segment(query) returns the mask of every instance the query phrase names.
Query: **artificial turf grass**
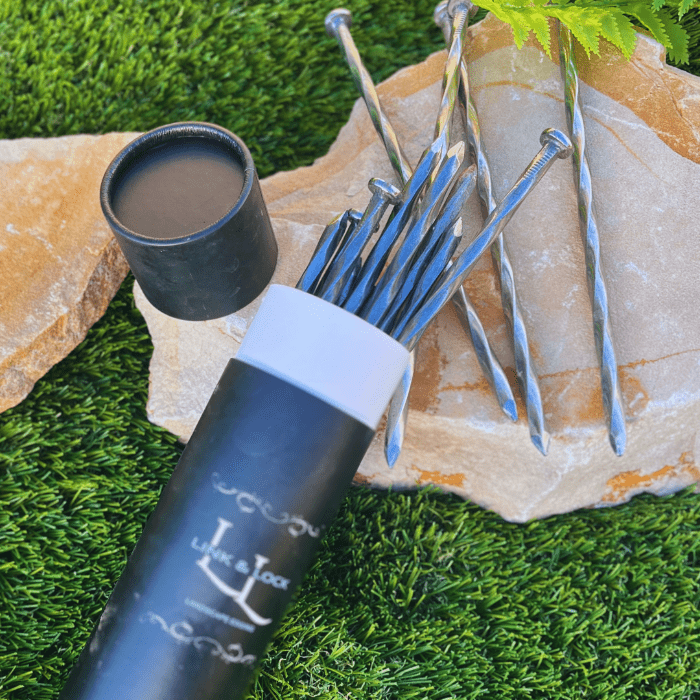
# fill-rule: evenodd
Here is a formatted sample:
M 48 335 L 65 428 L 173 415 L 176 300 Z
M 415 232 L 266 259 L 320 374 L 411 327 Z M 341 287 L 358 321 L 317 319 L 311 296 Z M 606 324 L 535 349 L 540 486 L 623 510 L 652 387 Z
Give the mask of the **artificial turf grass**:
M 340 602 L 336 610 L 345 623 L 347 644 L 356 643 L 378 653 L 376 668 L 386 670 L 385 685 L 375 696 L 349 693 L 349 697 L 511 697 L 575 697 L 618 698 L 685 697 L 699 686 L 697 664 L 700 636 L 696 606 L 700 596 L 698 584 L 697 498 L 691 495 L 659 501 L 650 496 L 636 500 L 623 511 L 584 511 L 522 526 L 509 524 L 471 505 L 434 493 L 381 495 L 358 491 L 352 493 L 332 534 L 339 540 L 325 549 L 320 564 L 321 583 Z M 305 697 L 303 692 L 280 697 Z M 294 608 L 303 616 L 305 607 Z
M 323 23 L 326 14 L 338 4 L 333 0 L 310 2 L 298 0 L 281 4 L 266 2 L 174 2 L 170 0 L 122 0 L 113 4 L 102 0 L 45 0 L 0 0 L 0 138 L 10 138 L 118 131 L 144 131 L 168 121 L 199 120 L 215 122 L 235 132 L 248 144 L 261 176 L 307 164 L 327 151 L 357 96 L 335 41 L 326 35 Z M 384 79 L 401 67 L 418 61 L 443 47 L 442 35 L 432 20 L 433 2 L 355 0 L 347 4 L 353 12 L 357 42 L 376 80 Z
M 696 538 L 700 517 L 698 498 L 688 492 L 668 499 L 641 497 L 615 510 L 583 511 L 523 526 L 511 525 L 473 505 L 430 490 L 412 494 L 382 493 L 352 488 L 314 566 L 264 661 L 253 692 L 255 698 L 548 698 L 700 698 L 699 569 Z M 40 3 L 0 1 L 0 136 L 8 138 L 147 129 L 174 120 L 201 119 L 220 123 L 243 136 L 253 152 L 261 175 L 306 164 L 325 152 L 357 98 L 339 49 L 323 32 L 323 18 L 334 2 L 254 3 L 54 1 Z M 127 283 L 82 345 L 41 380 L 23 404 L 0 415 L 0 695 L 3 700 L 54 699 L 97 618 L 181 450 L 172 436 L 147 422 L 145 410 L 151 344 Z M 432 23 L 432 2 L 352 2 L 355 39 L 376 81 L 444 46 Z

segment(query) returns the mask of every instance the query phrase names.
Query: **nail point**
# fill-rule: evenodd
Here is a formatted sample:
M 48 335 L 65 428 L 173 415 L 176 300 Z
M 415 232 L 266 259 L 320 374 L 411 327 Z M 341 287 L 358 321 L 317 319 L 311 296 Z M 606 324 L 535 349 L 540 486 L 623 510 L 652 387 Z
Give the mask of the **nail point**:
M 517 406 L 515 401 L 512 399 L 507 399 L 502 405 L 502 410 L 513 422 L 517 422 L 518 418 Z
M 400 448 L 396 444 L 392 443 L 385 446 L 385 455 L 387 463 L 389 468 L 393 468 L 400 454 Z
M 550 444 L 550 437 L 548 433 L 544 432 L 540 435 L 531 435 L 531 441 L 542 455 L 546 457 L 547 456 Z
M 620 431 L 611 430 L 609 437 L 611 446 L 616 456 L 620 457 L 624 454 L 626 447 L 626 434 L 624 430 Z

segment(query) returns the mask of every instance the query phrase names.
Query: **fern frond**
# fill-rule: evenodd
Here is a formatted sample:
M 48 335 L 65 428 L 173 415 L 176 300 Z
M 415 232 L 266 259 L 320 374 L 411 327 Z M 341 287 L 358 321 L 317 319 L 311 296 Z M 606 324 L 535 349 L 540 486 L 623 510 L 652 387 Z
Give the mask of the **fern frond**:
M 550 15 L 556 18 L 567 27 L 582 46 L 588 55 L 592 53 L 599 55 L 599 38 L 602 32 L 601 17 L 604 13 L 597 8 L 574 6 L 563 8 L 553 8 Z
M 688 63 L 689 59 L 689 38 L 687 33 L 673 18 L 666 10 L 662 9 L 658 12 L 660 20 L 663 24 L 666 32 L 670 39 L 669 43 L 665 45 L 667 49 L 669 58 L 674 62 L 681 63 Z
M 670 38 L 667 32 L 664 24 L 659 17 L 659 12 L 654 11 L 650 6 L 640 2 L 627 5 L 622 8 L 625 13 L 630 14 L 638 19 L 640 23 L 648 29 L 656 40 L 665 46 L 670 45 Z
M 682 0 L 678 7 L 678 18 L 679 20 L 695 5 L 695 0 Z
M 677 10 L 677 14 L 679 21 L 691 9 L 698 4 L 697 0 L 652 0 L 651 6 L 653 10 L 657 11 L 665 7 L 670 12 Z
M 530 26 L 540 44 L 551 58 L 550 47 L 551 43 L 550 28 L 547 15 L 538 8 L 534 9 L 525 12 L 530 20 Z
M 625 58 L 629 59 L 633 54 L 636 44 L 637 37 L 635 29 L 628 17 L 620 10 L 614 9 L 607 13 L 603 14 L 601 18 L 601 35 L 612 44 L 621 50 Z
M 524 7 L 515 5 L 514 3 L 503 3 L 492 0 L 480 0 L 479 6 L 489 11 L 502 21 L 510 25 L 512 29 L 515 43 L 518 49 L 521 49 L 533 29 L 528 20 Z M 544 46 L 546 52 L 551 56 L 551 50 L 548 46 Z
M 639 0 L 635 2 L 626 2 L 618 0 L 580 0 L 552 2 L 548 0 L 478 0 L 480 6 L 511 26 L 516 46 L 520 49 L 533 33 L 551 59 L 552 55 L 549 19 L 556 19 L 568 28 L 590 57 L 592 53 L 600 56 L 599 41 L 602 37 L 619 49 L 628 60 L 633 53 L 636 43 L 635 23 L 648 29 L 656 40 L 666 47 L 670 59 L 677 63 L 687 63 L 689 59 L 688 35 L 669 10 L 678 8 L 678 19 L 699 3 L 700 0 Z

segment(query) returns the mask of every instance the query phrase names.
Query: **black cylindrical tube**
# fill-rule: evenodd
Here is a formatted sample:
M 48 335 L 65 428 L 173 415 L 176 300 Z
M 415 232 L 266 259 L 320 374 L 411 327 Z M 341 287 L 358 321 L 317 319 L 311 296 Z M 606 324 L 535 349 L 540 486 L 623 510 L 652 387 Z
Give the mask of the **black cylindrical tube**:
M 231 360 L 175 470 L 60 698 L 67 700 L 150 700 L 236 699 L 243 696 L 255 669 L 294 592 L 312 561 L 322 535 L 332 519 L 374 433 L 369 427 L 308 393 L 253 366 Z
M 255 670 L 293 594 L 303 578 L 374 435 L 379 420 L 403 372 L 409 353 L 395 341 L 350 313 L 300 291 L 274 285 L 267 294 L 238 354 L 240 359 L 231 359 L 172 475 L 59 699 L 66 700 L 234 700 L 244 697 Z M 365 338 L 364 348 L 352 344 Z M 346 402 L 343 396 L 354 386 Z

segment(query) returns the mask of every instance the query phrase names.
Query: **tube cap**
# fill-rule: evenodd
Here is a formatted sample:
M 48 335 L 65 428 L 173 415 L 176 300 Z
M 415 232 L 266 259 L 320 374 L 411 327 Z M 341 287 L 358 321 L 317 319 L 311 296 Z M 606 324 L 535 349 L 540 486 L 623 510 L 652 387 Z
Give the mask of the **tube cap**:
M 113 160 L 103 177 L 100 194 L 102 210 L 145 296 L 160 311 L 175 318 L 196 321 L 218 318 L 235 312 L 253 301 L 266 287 L 275 269 L 278 249 L 252 158 L 243 141 L 232 133 L 216 125 L 200 122 L 182 122 L 159 127 L 140 136 L 124 148 Z

